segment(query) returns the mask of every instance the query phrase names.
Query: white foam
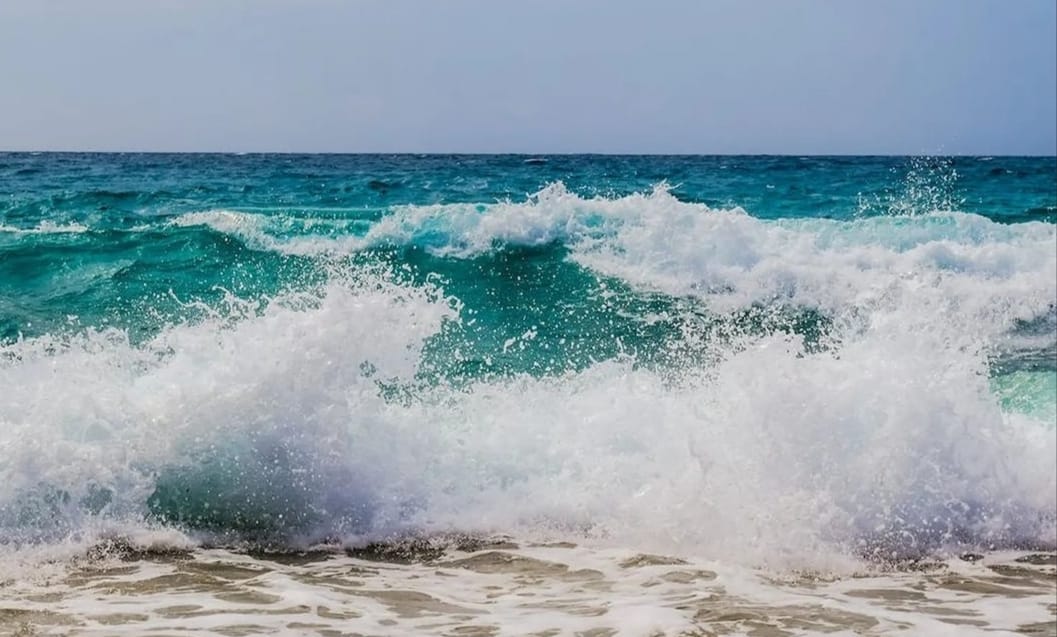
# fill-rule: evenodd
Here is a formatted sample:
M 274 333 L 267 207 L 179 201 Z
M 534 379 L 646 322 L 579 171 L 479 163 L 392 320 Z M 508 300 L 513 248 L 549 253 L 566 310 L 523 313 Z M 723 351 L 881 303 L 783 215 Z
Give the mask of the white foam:
M 1052 623 L 1053 582 L 1044 569 L 1012 561 L 1018 556 L 994 556 L 972 564 L 955 560 L 929 572 L 861 573 L 846 579 L 777 576 L 722 562 L 643 555 L 628 549 L 579 545 L 525 546 L 470 552 L 454 551 L 424 563 L 399 563 L 362 560 L 338 554 L 314 554 L 306 562 L 200 549 L 180 560 L 144 558 L 130 561 L 84 560 L 48 578 L 33 577 L 5 582 L 5 607 L 25 619 L 77 625 L 79 635 L 135 635 L 189 631 L 204 635 L 227 635 L 249 624 L 262 633 L 284 634 L 306 630 L 398 635 L 442 635 L 486 631 L 501 637 L 540 634 L 686 635 L 705 630 L 728 634 L 768 630 L 796 635 L 835 634 L 976 635 L 1012 634 Z
M 456 389 L 417 386 L 415 380 L 424 341 L 457 315 L 458 305 L 435 289 L 405 287 L 384 276 L 362 272 L 335 276 L 321 297 L 308 292 L 256 307 L 231 298 L 228 309 L 196 324 L 170 327 L 145 345 L 133 346 L 121 331 L 95 332 L 61 342 L 49 337 L 16 342 L 0 350 L 0 526 L 7 541 L 90 535 L 142 522 L 158 479 L 177 476 L 198 502 L 249 515 L 268 514 L 297 541 L 435 530 L 509 530 L 607 538 L 641 548 L 678 549 L 755 564 L 819 567 L 876 549 L 911 552 L 951 545 L 1056 544 L 1057 432 L 1026 415 L 1003 413 L 988 385 L 984 354 L 932 336 L 870 328 L 831 352 L 811 353 L 795 338 L 774 335 L 727 350 L 716 367 L 688 370 L 678 382 L 616 360 L 555 378 L 521 377 Z
M 638 286 L 678 295 L 699 296 L 721 312 L 755 303 L 791 303 L 835 311 L 851 308 L 899 310 L 901 322 L 946 311 L 966 329 L 991 333 L 1006 329 L 1012 320 L 1033 318 L 1057 303 L 1057 229 L 1050 223 L 1003 225 L 969 213 L 937 212 L 906 217 L 883 216 L 847 221 L 808 219 L 767 221 L 750 216 L 740 209 L 718 210 L 678 201 L 663 184 L 649 194 L 610 199 L 585 199 L 569 192 L 559 183 L 544 189 L 524 203 L 502 203 L 486 206 L 467 204 L 403 207 L 371 227 L 361 245 L 422 244 L 437 254 L 468 258 L 504 244 L 539 245 L 559 241 L 572 249 L 572 260 Z M 920 311 L 904 311 L 910 303 L 921 305 Z
M 0 529 L 8 538 L 45 539 L 68 534 L 92 535 L 141 523 L 158 482 L 174 479 L 211 506 L 259 517 L 266 514 L 295 541 L 386 535 L 404 531 L 477 530 L 588 535 L 661 550 L 686 549 L 752 563 L 816 567 L 874 551 L 906 553 L 952 546 L 1057 545 L 1057 431 L 1037 413 L 1004 413 L 987 379 L 987 356 L 1017 322 L 1049 315 L 1057 301 L 1057 232 L 1052 224 L 1000 225 L 972 214 L 950 212 L 844 221 L 756 219 L 739 210 L 717 210 L 678 201 L 666 190 L 614 199 L 577 197 L 558 184 L 520 203 L 400 207 L 359 236 L 279 238 L 269 218 L 244 212 L 211 211 L 178 217 L 177 225 L 206 225 L 262 249 L 320 255 L 410 243 L 454 258 L 470 258 L 503 245 L 565 244 L 576 262 L 639 287 L 695 297 L 720 312 L 756 304 L 818 307 L 835 322 L 827 351 L 812 351 L 796 338 L 778 335 L 717 345 L 710 366 L 689 366 L 676 381 L 619 359 L 556 377 L 479 382 L 463 389 L 423 385 L 416 378 L 425 341 L 458 315 L 458 303 L 435 288 L 408 288 L 382 273 L 337 271 L 321 296 L 309 291 L 257 306 L 234 299 L 199 323 L 170 327 L 145 345 L 133 346 L 122 331 L 102 331 L 60 341 L 44 336 L 0 349 L 0 438 Z M 535 346 L 531 330 L 503 348 Z M 1047 347 L 1054 335 L 1030 334 L 1032 348 Z
M 338 253 L 346 254 L 362 247 L 360 239 L 346 235 L 335 237 L 314 235 L 313 231 L 322 230 L 325 235 L 355 227 L 357 221 L 299 216 L 286 216 L 275 210 L 261 212 L 214 209 L 182 214 L 172 219 L 171 224 L 178 227 L 204 226 L 221 233 L 235 237 L 252 249 L 278 252 L 291 255 L 314 256 Z M 297 231 L 293 236 L 281 236 L 290 230 Z
M 232 308 L 198 324 L 172 327 L 142 346 L 132 346 L 125 333 L 111 329 L 64 340 L 45 337 L 17 342 L 0 348 L 0 377 L 9 389 L 0 402 L 0 478 L 0 525 L 8 542 L 20 535 L 50 537 L 84 528 L 88 515 L 83 504 L 109 491 L 113 499 L 103 507 L 106 515 L 117 520 L 141 519 L 157 473 L 169 464 L 196 466 L 195 454 L 206 454 L 229 439 L 246 445 L 247 469 L 269 443 L 292 455 L 305 448 L 312 489 L 344 489 L 348 475 L 325 475 L 333 466 L 343 470 L 357 462 L 354 452 L 344 457 L 330 443 L 354 444 L 344 433 L 357 432 L 388 407 L 378 394 L 374 381 L 411 376 L 418 361 L 418 347 L 452 311 L 447 301 L 432 299 L 430 290 L 405 288 L 366 275 L 366 279 L 336 284 L 323 299 L 286 297 L 271 304 L 263 315 L 255 316 L 255 307 L 232 300 Z M 256 476 L 245 474 L 241 488 L 253 489 Z M 290 484 L 275 484 L 277 498 L 290 494 L 279 493 Z
M 65 224 L 58 224 L 49 220 L 45 220 L 38 223 L 38 225 L 32 228 L 21 228 L 0 224 L 0 233 L 9 233 L 19 235 L 62 234 L 79 234 L 87 232 L 89 228 L 83 224 L 76 222 L 72 222 Z
M 215 211 L 182 216 L 177 223 L 202 223 L 243 238 L 252 247 L 305 255 L 345 254 L 375 247 L 417 245 L 439 255 L 468 259 L 504 245 L 532 246 L 560 242 L 571 249 L 570 258 L 584 266 L 644 288 L 699 297 L 716 310 L 727 311 L 756 303 L 805 305 L 829 312 L 865 312 L 875 324 L 887 319 L 899 322 L 899 329 L 923 329 L 941 312 L 975 337 L 989 337 L 1007 330 L 1015 321 L 1036 318 L 1057 304 L 1057 227 L 1039 222 L 1005 225 L 965 212 L 934 212 L 904 216 L 880 216 L 847 221 L 816 219 L 760 220 L 739 209 L 723 210 L 678 201 L 663 183 L 650 193 L 616 198 L 581 198 L 556 182 L 522 202 L 397 207 L 361 235 L 278 237 L 268 234 L 268 216 Z

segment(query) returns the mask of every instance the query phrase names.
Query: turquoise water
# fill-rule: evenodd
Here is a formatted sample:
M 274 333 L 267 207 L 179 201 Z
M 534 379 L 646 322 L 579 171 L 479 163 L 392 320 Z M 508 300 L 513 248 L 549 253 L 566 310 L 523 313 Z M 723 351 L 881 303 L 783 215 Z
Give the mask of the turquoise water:
M 1057 160 L 1050 158 L 451 156 L 0 154 L 0 450 L 0 542 L 17 544 L 133 528 L 171 527 L 215 541 L 264 540 L 281 544 L 431 530 L 569 529 L 612 537 L 641 533 L 748 554 L 758 549 L 868 553 L 879 546 L 910 552 L 943 546 L 1054 545 L 1057 394 Z

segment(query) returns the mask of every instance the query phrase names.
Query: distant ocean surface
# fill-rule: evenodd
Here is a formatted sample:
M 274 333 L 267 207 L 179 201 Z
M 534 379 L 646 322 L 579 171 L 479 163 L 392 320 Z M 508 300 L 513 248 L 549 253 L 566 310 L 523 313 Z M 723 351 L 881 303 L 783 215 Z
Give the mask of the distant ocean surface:
M 0 631 L 23 634 L 223 634 L 701 635 L 714 634 L 1057 632 L 1057 157 L 894 157 L 290 155 L 0 153 Z

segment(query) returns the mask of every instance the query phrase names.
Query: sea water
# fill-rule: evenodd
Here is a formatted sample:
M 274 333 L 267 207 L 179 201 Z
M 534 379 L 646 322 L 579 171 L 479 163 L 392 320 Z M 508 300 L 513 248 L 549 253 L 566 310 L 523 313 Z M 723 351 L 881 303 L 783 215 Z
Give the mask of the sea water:
M 1047 158 L 473 156 L 57 154 L 0 154 L 0 633 L 53 635 L 295 634 L 462 635 L 952 634 L 1057 633 L 1057 159 Z

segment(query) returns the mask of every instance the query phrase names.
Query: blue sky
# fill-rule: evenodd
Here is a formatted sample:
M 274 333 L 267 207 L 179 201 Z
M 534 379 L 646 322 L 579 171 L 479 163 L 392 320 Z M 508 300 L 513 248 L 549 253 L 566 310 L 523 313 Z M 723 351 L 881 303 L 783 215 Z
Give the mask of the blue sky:
M 0 4 L 0 149 L 385 152 L 517 152 L 961 154 L 1054 154 L 1057 149 L 1057 5 L 1053 0 L 561 0 L 251 0 L 3 0 Z

